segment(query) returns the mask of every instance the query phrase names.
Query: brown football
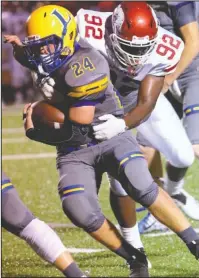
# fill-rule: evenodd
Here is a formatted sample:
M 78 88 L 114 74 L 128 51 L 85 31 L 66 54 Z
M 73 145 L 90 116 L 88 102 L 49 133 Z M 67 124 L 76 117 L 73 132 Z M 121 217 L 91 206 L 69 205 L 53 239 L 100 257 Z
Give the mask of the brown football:
M 65 114 L 57 107 L 54 105 L 50 104 L 47 102 L 43 100 L 44 101 L 39 101 L 32 104 L 33 111 L 32 114 L 32 120 L 35 127 L 46 126 L 57 129 L 61 128 L 64 123 L 65 118 Z

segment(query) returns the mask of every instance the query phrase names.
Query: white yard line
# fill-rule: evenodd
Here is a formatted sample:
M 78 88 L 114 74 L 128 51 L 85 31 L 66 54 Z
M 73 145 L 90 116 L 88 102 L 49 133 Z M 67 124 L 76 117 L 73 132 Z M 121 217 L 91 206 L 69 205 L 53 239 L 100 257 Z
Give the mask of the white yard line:
M 7 155 L 3 155 L 2 158 L 3 161 L 8 160 L 18 160 L 35 159 L 50 158 L 54 158 L 56 157 L 56 153 L 48 152 L 49 153 L 45 153 L 29 154 L 21 154 Z
M 24 128 L 2 128 L 2 135 L 7 134 L 14 134 L 23 132 L 24 134 Z
M 25 104 L 15 104 L 13 105 L 4 105 L 2 109 L 2 112 L 9 112 L 10 110 L 10 112 L 19 110 L 23 109 L 23 108 Z
M 67 251 L 71 253 L 91 253 L 107 251 L 104 249 L 98 249 L 76 248 L 67 248 Z M 58 223 L 47 223 L 53 228 L 79 228 L 70 223 L 66 224 Z M 173 235 L 174 233 L 170 231 L 167 232 L 161 233 L 152 233 L 142 235 L 145 237 L 157 237 L 162 236 Z M 199 232 L 199 228 L 195 228 L 195 230 L 198 234 Z
M 104 249 L 92 249 L 88 248 L 90 249 L 84 248 L 67 248 L 67 251 L 71 253 L 89 253 L 102 252 L 107 250 Z M 64 223 L 66 224 L 58 223 L 48 223 L 49 226 L 55 229 L 56 228 L 79 228 L 71 223 Z
M 82 248 L 67 248 L 67 251 L 71 253 L 93 253 L 106 251 L 108 250 L 102 249 L 92 249 L 88 248 L 90 249 Z
M 21 143 L 25 143 L 30 141 L 26 138 L 24 137 L 20 137 L 18 138 L 3 138 L 2 140 L 2 144 L 8 144 Z

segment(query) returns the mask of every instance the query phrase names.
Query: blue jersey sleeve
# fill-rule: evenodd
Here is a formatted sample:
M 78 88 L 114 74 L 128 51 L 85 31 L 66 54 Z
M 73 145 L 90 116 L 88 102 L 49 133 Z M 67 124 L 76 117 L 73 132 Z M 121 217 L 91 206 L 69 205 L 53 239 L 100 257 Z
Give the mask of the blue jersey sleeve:
M 183 1 L 178 2 L 168 2 L 169 7 L 171 12 L 172 18 L 176 26 L 177 27 L 179 28 L 189 23 L 197 21 L 196 17 L 195 8 L 195 2 L 193 1 Z

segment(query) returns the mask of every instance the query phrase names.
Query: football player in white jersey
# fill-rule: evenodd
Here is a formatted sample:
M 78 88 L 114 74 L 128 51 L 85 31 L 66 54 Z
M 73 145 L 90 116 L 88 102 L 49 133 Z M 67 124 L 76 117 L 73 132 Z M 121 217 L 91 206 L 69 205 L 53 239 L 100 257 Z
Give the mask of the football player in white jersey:
M 81 9 L 77 14 L 77 21 L 79 28 L 80 35 L 88 41 L 93 46 L 103 53 L 108 59 L 112 74 L 112 80 L 114 85 L 119 92 L 127 114 L 124 119 L 120 121 L 111 115 L 104 116 L 100 119 L 105 122 L 95 128 L 96 138 L 103 140 L 108 139 L 123 131 L 127 127 L 132 128 L 137 126 L 137 130 L 149 141 L 152 146 L 162 152 L 171 164 L 182 169 L 192 164 L 194 159 L 193 151 L 190 143 L 180 121 L 171 105 L 164 96 L 160 94 L 164 81 L 164 76 L 174 71 L 182 53 L 184 44 L 181 39 L 157 25 L 158 24 L 156 16 L 150 6 L 143 2 L 124 2 L 115 9 L 113 13 L 104 13 Z M 118 182 L 110 178 L 111 180 L 111 193 L 112 207 L 120 225 L 122 233 L 129 242 L 138 247 L 142 247 L 137 227 L 135 218 L 130 217 L 133 204 L 127 203 L 126 193 L 121 188 Z

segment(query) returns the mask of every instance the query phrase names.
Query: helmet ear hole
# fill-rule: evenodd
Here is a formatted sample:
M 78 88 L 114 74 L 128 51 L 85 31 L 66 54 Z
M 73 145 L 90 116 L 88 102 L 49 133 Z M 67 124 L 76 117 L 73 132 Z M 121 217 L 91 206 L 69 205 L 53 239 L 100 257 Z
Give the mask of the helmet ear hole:
M 44 15 L 44 19 L 46 17 L 47 13 L 45 11 Z

